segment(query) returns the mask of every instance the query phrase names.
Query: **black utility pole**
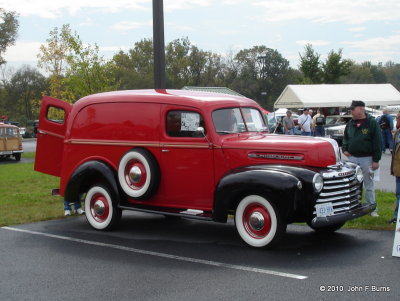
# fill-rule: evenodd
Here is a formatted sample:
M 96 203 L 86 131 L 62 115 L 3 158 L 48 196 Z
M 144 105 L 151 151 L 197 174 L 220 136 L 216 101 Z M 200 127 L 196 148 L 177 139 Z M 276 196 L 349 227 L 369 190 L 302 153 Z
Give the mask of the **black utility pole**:
M 166 89 L 165 70 L 165 55 L 164 32 L 163 4 L 163 0 L 153 0 L 153 38 L 154 60 L 154 89 Z

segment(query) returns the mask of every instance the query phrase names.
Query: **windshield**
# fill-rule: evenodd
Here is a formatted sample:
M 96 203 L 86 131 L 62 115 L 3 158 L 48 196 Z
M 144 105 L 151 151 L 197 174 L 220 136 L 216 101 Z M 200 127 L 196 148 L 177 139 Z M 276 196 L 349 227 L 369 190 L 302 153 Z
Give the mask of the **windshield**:
M 266 126 L 263 118 L 261 114 L 257 109 L 251 108 L 228 108 L 226 109 L 221 109 L 217 110 L 212 113 L 213 122 L 217 133 L 222 134 L 238 133 L 250 131 L 251 132 L 258 132 L 266 130 Z

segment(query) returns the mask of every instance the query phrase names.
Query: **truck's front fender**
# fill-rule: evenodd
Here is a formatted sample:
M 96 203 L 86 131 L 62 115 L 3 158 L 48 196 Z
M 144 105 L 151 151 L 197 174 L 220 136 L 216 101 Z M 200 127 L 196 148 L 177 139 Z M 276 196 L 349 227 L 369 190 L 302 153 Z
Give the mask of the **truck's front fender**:
M 295 176 L 289 173 L 273 169 L 248 169 L 244 168 L 230 172 L 221 179 L 216 189 L 215 196 L 213 217 L 215 221 L 222 222 L 226 222 L 227 218 L 229 212 L 235 209 L 239 201 L 248 194 L 258 194 L 268 198 L 276 204 L 283 218 L 295 210 L 296 203 L 296 199 L 302 186 L 301 181 Z

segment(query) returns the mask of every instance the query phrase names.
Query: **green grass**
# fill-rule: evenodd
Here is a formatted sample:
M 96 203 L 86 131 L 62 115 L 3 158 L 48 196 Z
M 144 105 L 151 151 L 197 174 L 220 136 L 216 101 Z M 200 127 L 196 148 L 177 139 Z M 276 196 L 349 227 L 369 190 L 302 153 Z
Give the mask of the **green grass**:
M 379 217 L 372 217 L 368 215 L 351 221 L 347 222 L 345 226 L 347 228 L 363 229 L 384 230 L 392 230 L 396 227 L 387 222 L 393 218 L 393 214 L 395 207 L 395 199 L 396 201 L 395 193 L 391 192 L 386 192 L 378 190 L 375 193 L 376 198 Z
M 63 217 L 63 205 L 61 197 L 51 196 L 51 189 L 59 187 L 59 180 L 60 179 L 33 171 L 33 163 L 17 163 L 15 164 L 5 164 L 0 166 L 0 226 L 20 224 L 59 218 Z
M 23 158 L 35 158 L 35 152 L 24 152 L 22 155 Z
M 14 164 L 4 164 L 0 166 L 0 226 L 28 223 L 59 218 L 63 218 L 63 205 L 61 196 L 51 196 L 51 189 L 59 187 L 59 178 L 50 176 L 37 172 L 33 171 L 33 163 L 16 163 Z M 347 222 L 345 226 L 347 228 L 382 230 L 390 230 L 394 229 L 394 225 L 387 224 L 392 217 L 395 206 L 395 194 L 390 192 L 376 191 L 376 198 L 378 203 L 379 217 L 366 216 Z M 35 153 L 24 153 L 23 158 L 34 158 Z

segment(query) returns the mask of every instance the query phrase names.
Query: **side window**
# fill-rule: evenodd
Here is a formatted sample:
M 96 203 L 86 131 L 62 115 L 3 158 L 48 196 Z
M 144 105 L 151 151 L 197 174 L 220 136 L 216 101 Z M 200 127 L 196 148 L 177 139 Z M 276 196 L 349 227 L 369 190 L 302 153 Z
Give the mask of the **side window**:
M 52 106 L 49 106 L 47 111 L 46 118 L 48 120 L 56 123 L 63 124 L 64 122 L 65 117 L 65 113 L 64 109 Z
M 18 137 L 18 133 L 16 128 L 7 127 L 6 129 L 5 127 L 5 136 L 8 138 L 13 138 Z
M 198 127 L 202 127 L 205 129 L 204 121 L 202 117 L 199 113 L 190 111 L 182 111 L 169 111 L 167 114 L 166 123 L 166 127 L 167 135 L 173 137 L 201 137 L 202 135 L 199 136 L 197 131 Z

